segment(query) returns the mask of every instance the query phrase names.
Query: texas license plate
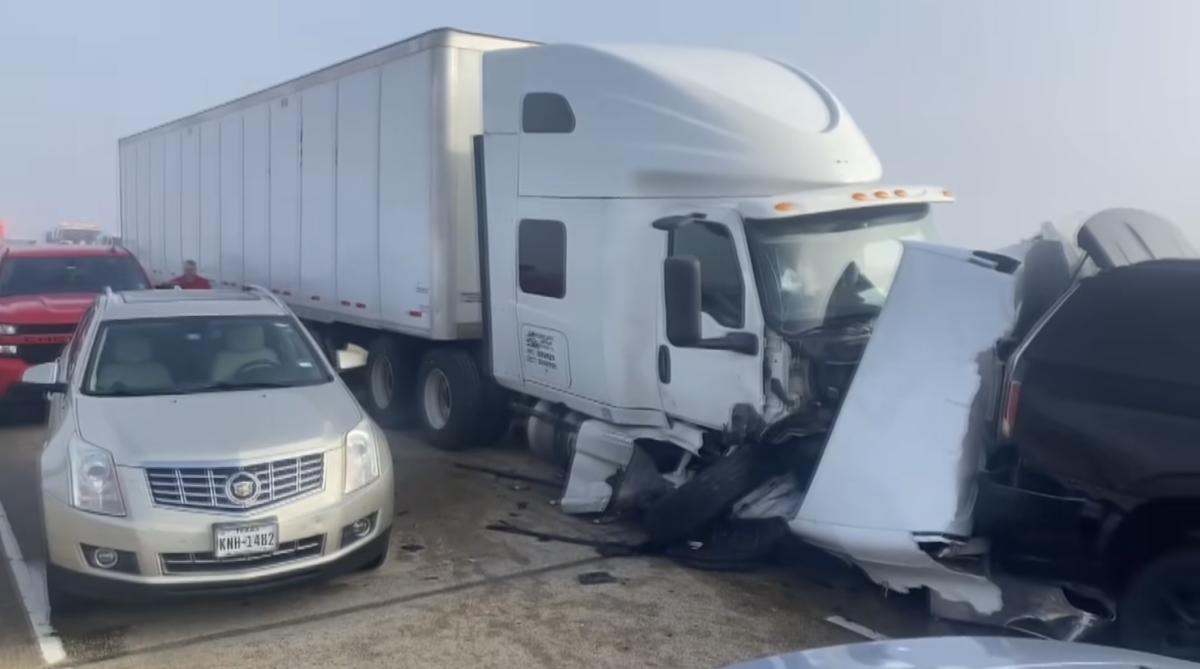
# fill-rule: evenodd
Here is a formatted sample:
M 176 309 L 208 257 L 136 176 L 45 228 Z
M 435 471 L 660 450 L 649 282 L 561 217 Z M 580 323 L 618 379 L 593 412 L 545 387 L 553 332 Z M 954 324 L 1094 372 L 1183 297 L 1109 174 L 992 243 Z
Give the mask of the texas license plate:
M 236 557 L 275 552 L 278 547 L 278 525 L 274 523 L 254 523 L 256 524 L 220 525 L 214 527 L 214 554 L 217 559 Z

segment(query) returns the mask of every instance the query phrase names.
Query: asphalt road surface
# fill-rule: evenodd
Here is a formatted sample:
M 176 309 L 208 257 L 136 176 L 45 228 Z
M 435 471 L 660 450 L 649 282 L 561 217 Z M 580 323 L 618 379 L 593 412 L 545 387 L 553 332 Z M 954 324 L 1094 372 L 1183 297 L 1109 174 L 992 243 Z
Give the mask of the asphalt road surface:
M 592 548 L 495 532 L 483 527 L 501 519 L 537 531 L 584 537 L 627 540 L 636 537 L 636 528 L 617 524 L 601 525 L 564 515 L 552 505 L 553 490 L 455 467 L 464 462 L 549 478 L 554 475 L 516 444 L 458 454 L 441 453 L 399 432 L 390 435 L 398 483 L 391 560 L 379 570 L 319 585 L 249 598 L 149 606 L 97 604 L 75 613 L 50 612 L 51 637 L 43 627 L 37 639 L 12 575 L 15 570 L 36 589 L 42 561 L 39 520 L 33 516 L 37 459 L 44 436 L 39 423 L 0 426 L 0 500 L 23 559 L 9 564 L 17 551 L 5 548 L 7 569 L 0 569 L 0 668 L 42 667 L 43 656 L 69 667 L 144 668 L 224 667 L 290 669 L 379 666 L 440 666 L 550 668 L 659 667 L 704 669 L 777 652 L 862 640 L 826 619 L 836 615 L 891 637 L 923 635 L 930 629 L 918 601 L 884 593 L 853 572 L 817 560 L 741 573 L 695 571 L 662 558 L 600 558 Z M 606 582 L 584 585 L 580 574 L 607 572 Z

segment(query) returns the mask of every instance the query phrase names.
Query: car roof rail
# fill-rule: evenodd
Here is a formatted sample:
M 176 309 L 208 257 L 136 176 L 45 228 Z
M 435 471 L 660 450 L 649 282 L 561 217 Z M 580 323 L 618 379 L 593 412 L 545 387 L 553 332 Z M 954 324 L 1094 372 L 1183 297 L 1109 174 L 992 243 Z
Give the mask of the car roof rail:
M 286 310 L 286 305 L 273 293 L 260 285 L 248 284 L 243 287 L 243 291 L 257 293 L 268 299 L 278 306 Z

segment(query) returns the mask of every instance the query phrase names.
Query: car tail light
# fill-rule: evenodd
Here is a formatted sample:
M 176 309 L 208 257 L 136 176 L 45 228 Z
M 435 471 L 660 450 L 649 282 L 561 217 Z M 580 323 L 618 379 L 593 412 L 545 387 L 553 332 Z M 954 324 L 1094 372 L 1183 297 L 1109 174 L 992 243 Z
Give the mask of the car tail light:
M 1011 438 L 1015 424 L 1020 395 L 1021 383 L 1016 381 L 1010 381 L 1008 388 L 1001 424 L 1001 436 L 1006 439 Z

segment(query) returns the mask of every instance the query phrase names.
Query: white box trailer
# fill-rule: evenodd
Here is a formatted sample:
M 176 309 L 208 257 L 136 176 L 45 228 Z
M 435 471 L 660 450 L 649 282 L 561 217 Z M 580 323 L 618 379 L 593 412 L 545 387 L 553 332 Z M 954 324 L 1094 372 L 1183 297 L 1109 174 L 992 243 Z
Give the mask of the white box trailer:
M 197 261 L 199 272 L 219 286 L 261 285 L 280 296 L 299 316 L 318 322 L 339 322 L 437 340 L 480 338 L 481 324 L 478 248 L 476 241 L 471 140 L 482 131 L 482 54 L 492 50 L 528 46 L 529 42 L 445 30 L 430 32 L 120 141 L 121 213 L 123 243 L 140 257 L 156 280 L 177 274 L 185 258 Z
M 973 382 L 975 346 L 992 336 L 996 318 L 975 318 L 972 332 L 932 328 L 955 336 L 937 349 L 954 393 L 919 411 L 889 412 L 905 385 L 885 376 L 896 354 L 934 340 L 905 325 L 905 308 L 930 321 L 994 304 L 977 296 L 1008 289 L 990 261 L 966 251 L 911 245 L 930 234 L 933 210 L 954 198 L 939 187 L 883 183 L 881 162 L 846 110 L 830 91 L 805 71 L 750 54 L 691 47 L 552 45 L 440 29 L 120 141 L 122 236 L 155 276 L 165 279 L 190 258 L 220 287 L 262 285 L 290 305 L 328 352 L 352 342 L 367 347 L 365 409 L 386 428 L 419 421 L 430 444 L 451 449 L 495 441 L 519 412 L 531 450 L 557 461 L 568 472 L 560 506 L 567 513 L 643 514 L 648 532 L 663 544 L 682 539 L 767 482 L 761 464 L 793 451 L 792 483 L 769 494 L 795 533 L 857 561 L 878 581 L 902 588 L 959 582 L 966 577 L 937 563 L 921 546 L 957 541 L 970 530 L 957 477 L 969 456 L 929 447 L 913 432 L 965 424 Z M 842 402 L 867 420 L 834 422 Z M 926 286 L 958 290 L 930 303 Z M 846 490 L 875 493 L 848 504 Z M 904 437 L 881 435 L 889 425 Z

